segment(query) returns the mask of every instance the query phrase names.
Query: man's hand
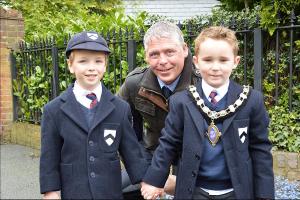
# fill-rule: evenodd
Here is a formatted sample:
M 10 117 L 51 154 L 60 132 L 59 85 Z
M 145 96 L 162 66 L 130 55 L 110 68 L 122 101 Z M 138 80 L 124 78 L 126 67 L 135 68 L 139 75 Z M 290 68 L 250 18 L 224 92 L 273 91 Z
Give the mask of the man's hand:
M 43 199 L 60 199 L 59 191 L 50 191 L 52 192 L 47 192 L 43 195 Z
M 169 175 L 169 176 L 165 184 L 164 188 L 164 192 L 170 195 L 173 195 L 174 197 L 175 192 L 176 180 L 176 176 L 174 175 Z
M 143 195 L 144 199 L 155 199 L 159 197 L 163 194 L 163 188 L 158 188 L 148 184 L 144 182 L 141 182 L 141 194 Z

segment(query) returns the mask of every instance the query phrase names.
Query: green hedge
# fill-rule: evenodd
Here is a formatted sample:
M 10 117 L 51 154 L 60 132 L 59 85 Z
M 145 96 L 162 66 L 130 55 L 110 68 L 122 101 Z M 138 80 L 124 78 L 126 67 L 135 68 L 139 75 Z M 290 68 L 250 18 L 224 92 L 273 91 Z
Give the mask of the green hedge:
M 289 85 L 289 61 L 288 57 L 289 53 L 288 33 L 284 31 L 280 33 L 281 37 L 280 53 L 279 74 L 280 79 L 278 91 L 279 96 L 277 100 L 274 98 L 276 89 L 274 78 L 275 76 L 275 66 L 274 37 L 267 34 L 264 37 L 264 58 L 263 91 L 266 98 L 266 105 L 270 115 L 271 120 L 270 129 L 270 138 L 275 149 L 293 152 L 300 152 L 300 85 L 299 81 L 300 73 L 300 41 L 296 40 L 294 45 L 293 60 L 295 68 L 292 79 L 294 85 L 292 89 L 293 107 L 292 113 L 287 109 L 288 105 L 288 94 L 287 89 Z M 24 76 L 25 72 L 23 70 L 24 82 L 14 81 L 14 94 L 20 97 L 21 107 L 20 113 L 29 119 L 32 109 L 40 109 L 48 100 L 47 94 L 38 96 L 44 98 L 38 98 L 35 95 L 49 86 L 48 78 L 44 77 L 40 67 L 36 66 L 36 73 L 28 77 Z M 208 26 L 209 23 L 214 24 L 223 24 L 227 26 L 231 25 L 232 19 L 235 19 L 235 25 L 238 30 L 243 30 L 246 21 L 247 29 L 257 27 L 256 21 L 260 11 L 260 7 L 256 7 L 250 11 L 230 12 L 220 9 L 214 9 L 211 16 L 197 16 L 183 23 L 182 26 L 192 25 L 193 31 L 199 32 L 203 26 Z M 130 25 L 135 24 L 134 32 L 138 32 L 140 28 L 148 27 L 143 22 L 150 24 L 162 18 L 158 16 L 150 16 L 146 13 L 142 13 L 136 19 L 132 18 L 124 20 L 125 15 L 119 14 L 107 16 L 107 18 L 114 22 L 114 27 L 125 28 L 127 24 Z M 100 31 L 101 26 L 110 26 L 110 24 L 102 22 L 100 28 L 97 24 L 93 25 L 92 18 L 89 18 L 89 26 L 81 21 L 74 30 L 79 31 L 88 28 Z M 242 63 L 233 74 L 234 79 L 241 82 L 243 77 Z M 137 62 L 141 66 L 144 62 L 144 55 L 143 48 L 139 47 L 138 51 Z M 106 84 L 113 84 L 112 81 L 113 72 L 105 74 L 104 80 Z M 123 79 L 126 75 L 127 71 L 127 62 L 122 60 L 121 65 L 124 66 L 122 72 L 118 71 L 117 74 L 122 74 Z M 62 78 L 62 82 L 60 86 L 61 90 L 65 88 L 71 79 L 66 80 Z M 253 68 L 249 68 L 249 73 L 247 78 L 249 82 L 253 81 Z M 247 62 L 248 66 L 253 66 L 253 55 L 248 55 Z M 253 47 L 253 37 L 246 48 L 250 49 Z M 64 71 L 65 65 L 64 61 L 60 61 L 60 68 Z M 240 42 L 240 49 L 243 49 L 243 42 Z M 71 77 L 68 75 L 63 75 L 63 77 Z M 64 40 L 59 37 L 58 41 Z M 188 40 L 192 40 L 192 38 L 185 38 Z M 185 34 L 188 31 L 184 30 Z

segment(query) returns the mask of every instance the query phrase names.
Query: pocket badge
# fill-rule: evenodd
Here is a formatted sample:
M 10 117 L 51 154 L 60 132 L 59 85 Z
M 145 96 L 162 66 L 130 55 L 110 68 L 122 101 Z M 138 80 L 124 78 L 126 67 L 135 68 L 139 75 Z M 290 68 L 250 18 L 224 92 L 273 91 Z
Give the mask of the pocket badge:
M 113 143 L 115 139 L 116 135 L 116 130 L 110 130 L 106 129 L 105 131 L 104 129 L 104 139 L 108 146 L 111 146 Z
M 247 131 L 248 127 L 243 127 L 245 128 L 238 128 L 239 137 L 242 143 L 244 143 L 247 135 Z

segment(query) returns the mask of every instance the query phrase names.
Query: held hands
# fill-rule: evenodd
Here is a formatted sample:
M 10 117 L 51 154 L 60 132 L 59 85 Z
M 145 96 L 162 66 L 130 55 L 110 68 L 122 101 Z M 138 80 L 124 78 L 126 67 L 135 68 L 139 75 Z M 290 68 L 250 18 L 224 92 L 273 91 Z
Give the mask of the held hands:
M 50 191 L 52 192 L 47 192 L 43 195 L 43 199 L 61 199 L 58 191 Z
M 164 188 L 158 188 L 148 184 L 144 182 L 141 182 L 141 194 L 143 195 L 144 199 L 156 199 L 162 195 L 164 190 L 162 189 Z

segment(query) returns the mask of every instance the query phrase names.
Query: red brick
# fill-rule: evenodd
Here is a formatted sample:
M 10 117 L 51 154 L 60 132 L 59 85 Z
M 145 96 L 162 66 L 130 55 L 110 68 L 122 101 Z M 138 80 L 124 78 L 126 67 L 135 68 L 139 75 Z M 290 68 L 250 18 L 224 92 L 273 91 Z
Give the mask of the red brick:
M 1 56 L 0 57 L 1 61 L 7 61 L 8 62 L 9 60 L 9 55 L 8 51 L 4 50 L 5 51 L 1 51 Z M 1 62 L 1 65 L 6 64 L 8 64 L 6 63 Z
M 7 9 L 5 15 L 7 18 L 15 18 L 19 19 L 20 18 L 21 20 L 22 16 L 21 13 L 16 10 L 11 9 Z
M 1 77 L 1 82 L 0 80 L 1 87 L 2 85 L 5 90 L 5 88 L 8 89 L 6 88 L 11 87 L 11 79 L 9 78 Z
M 6 95 L 2 94 L 1 97 L 1 101 L 11 101 L 12 100 L 12 96 L 10 95 Z
M 0 107 L 2 109 L 9 109 L 13 107 L 12 104 L 12 102 L 0 102 L 1 106 Z
M 22 32 L 18 32 L 18 37 L 22 39 L 23 37 L 24 39 L 24 34 L 26 33 Z
M 0 8 L 0 13 L 1 17 L 0 22 L 0 49 L 1 53 L 0 60 L 1 62 L 0 79 L 0 125 L 1 123 L 0 131 L 7 131 L 11 130 L 12 121 L 13 115 L 13 103 L 11 74 L 10 63 L 10 49 L 18 47 L 18 42 L 24 38 L 24 20 L 22 19 L 22 15 L 18 11 L 10 9 L 6 10 L 7 9 Z
M 4 49 L 8 48 L 7 47 L 7 42 L 5 42 L 1 40 L 0 45 L 1 50 L 0 48 L 1 53 Z
M 12 112 L 9 112 L 5 113 L 1 113 L 0 117 L 3 121 L 3 119 L 9 120 L 12 119 Z
M 1 76 L 10 72 L 9 68 L 10 68 L 8 61 L 2 61 L 1 59 L 1 66 L 0 64 L 1 68 L 1 72 L 0 70 Z
M 12 113 L 13 111 L 12 107 L 2 108 L 1 106 L 1 112 L 8 113 Z
M 1 100 L 5 101 L 4 100 L 3 98 L 5 96 L 11 97 L 12 93 L 12 91 L 10 88 L 7 90 L 2 90 L 1 93 Z M 3 96 L 3 97 L 2 97 L 2 96 Z
M 11 79 L 11 75 L 9 71 L 3 71 L 5 72 L 1 72 L 1 79 L 4 78 L 6 78 Z
M 8 89 L 4 88 L 2 89 L 1 87 L 1 94 L 0 92 L 1 96 L 6 96 L 4 95 L 9 96 L 11 95 L 11 88 L 6 88 Z
M 18 36 L 18 31 L 10 31 L 8 30 L 7 32 L 10 38 L 17 38 Z
M 2 125 L 9 125 L 7 124 L 11 123 L 12 119 L 8 118 L 0 118 L 2 119 L 1 122 L 2 120 Z M 2 115 L 2 114 L 1 113 L 1 115 Z
M 6 26 L 5 28 L 6 30 L 4 31 L 11 32 L 17 32 L 18 30 L 17 26 L 15 25 L 17 24 L 13 24 L 13 25 Z M 9 33 L 8 36 L 9 37 L 10 37 Z
M 4 31 L 5 30 L 4 27 L 6 26 L 7 22 L 7 21 L 3 19 L 2 18 L 0 22 L 1 30 Z

